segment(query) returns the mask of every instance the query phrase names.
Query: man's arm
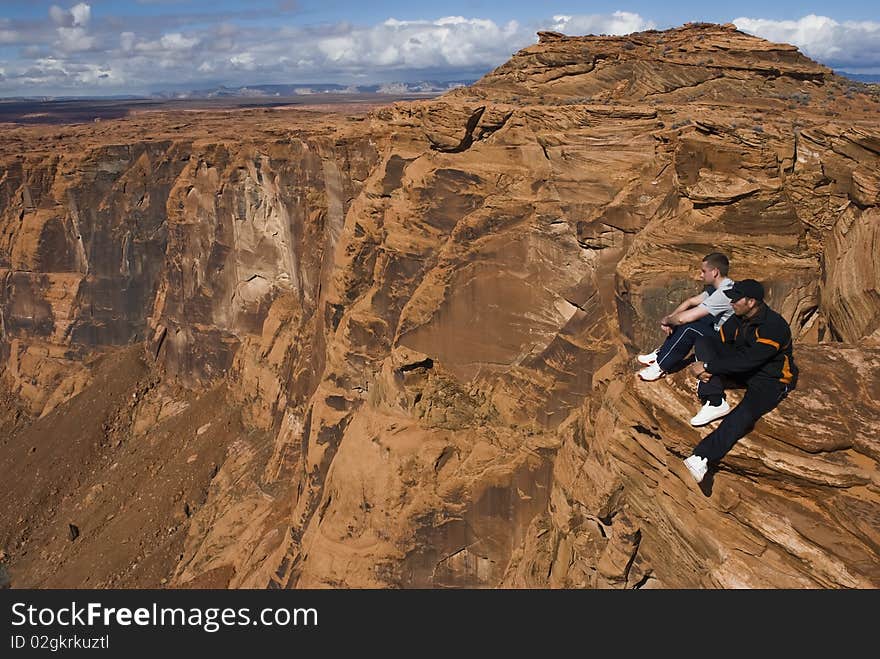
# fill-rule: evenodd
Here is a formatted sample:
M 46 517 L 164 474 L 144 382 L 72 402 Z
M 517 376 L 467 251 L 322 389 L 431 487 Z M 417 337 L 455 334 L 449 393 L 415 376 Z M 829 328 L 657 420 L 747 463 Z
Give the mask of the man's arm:
M 683 301 L 670 315 L 681 312 L 701 304 L 708 296 L 706 292 L 702 292 L 694 296 Z
M 722 345 L 720 350 L 713 361 L 717 361 L 721 357 L 728 356 L 737 354 L 734 347 L 736 339 L 741 328 L 741 320 L 733 314 L 722 326 L 719 330 L 719 335 Z M 708 382 L 713 375 L 703 367 L 704 362 L 700 361 L 695 361 L 690 368 L 691 373 L 704 382 Z
M 672 312 L 661 319 L 661 325 L 670 326 L 675 326 L 692 322 L 709 314 L 708 310 L 704 307 L 699 306 L 707 297 L 706 293 L 701 293 L 697 295 L 687 299 L 683 302 Z
M 706 371 L 715 375 L 736 374 L 755 370 L 775 356 L 779 350 L 777 346 L 757 341 L 755 344 L 739 348 L 732 354 L 721 356 L 706 362 Z

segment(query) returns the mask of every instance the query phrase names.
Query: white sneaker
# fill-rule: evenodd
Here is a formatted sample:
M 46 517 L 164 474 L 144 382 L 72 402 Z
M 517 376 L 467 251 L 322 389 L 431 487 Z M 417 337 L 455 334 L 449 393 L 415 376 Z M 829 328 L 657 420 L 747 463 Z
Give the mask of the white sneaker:
M 655 363 L 658 355 L 659 349 L 657 349 L 650 353 L 646 354 L 641 354 L 637 356 L 637 360 L 644 365 L 649 365 Z
M 642 380 L 649 381 L 657 380 L 665 375 L 664 371 L 655 363 L 652 364 L 638 371 L 638 375 Z
M 705 476 L 708 470 L 708 463 L 707 459 L 696 455 L 692 455 L 683 462 L 697 483 L 701 482 Z
M 713 406 L 707 401 L 697 414 L 692 418 L 690 422 L 692 426 L 700 426 L 705 425 L 728 414 L 731 409 L 725 398 L 719 406 Z

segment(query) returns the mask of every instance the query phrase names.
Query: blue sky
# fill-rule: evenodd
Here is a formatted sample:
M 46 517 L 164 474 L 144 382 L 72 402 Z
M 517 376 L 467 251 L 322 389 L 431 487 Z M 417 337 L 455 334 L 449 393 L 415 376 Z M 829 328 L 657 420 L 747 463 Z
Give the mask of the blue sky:
M 476 78 L 507 60 L 513 52 L 534 42 L 538 29 L 555 29 L 568 34 L 620 34 L 652 28 L 663 29 L 690 21 L 735 22 L 740 29 L 776 41 L 793 43 L 809 56 L 840 71 L 880 74 L 880 11 L 862 0 L 830 2 L 759 1 L 713 2 L 691 0 L 664 5 L 645 1 L 553 2 L 477 0 L 429 3 L 416 1 L 372 2 L 289 0 L 0 0 L 0 96 L 141 93 L 164 89 L 275 83 L 319 83 L 365 84 L 378 82 Z

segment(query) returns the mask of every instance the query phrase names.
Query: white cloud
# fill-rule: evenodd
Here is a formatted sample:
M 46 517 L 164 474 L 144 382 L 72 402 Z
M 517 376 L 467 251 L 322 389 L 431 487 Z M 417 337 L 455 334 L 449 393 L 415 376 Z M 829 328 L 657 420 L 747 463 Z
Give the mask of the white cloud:
M 57 32 L 61 49 L 67 52 L 75 52 L 89 50 L 94 46 L 95 38 L 89 35 L 85 29 L 81 27 L 58 27 Z
M 18 42 L 19 36 L 15 31 L 11 30 L 2 29 L 0 32 L 0 44 L 10 44 Z
M 332 37 L 320 40 L 317 44 L 318 49 L 327 59 L 330 63 L 346 63 L 354 60 L 356 56 L 356 43 L 353 38 L 345 37 Z
M 90 20 L 91 9 L 90 5 L 83 3 L 79 3 L 71 8 L 71 15 L 73 19 L 73 26 L 87 26 Z
M 69 12 L 56 5 L 52 5 L 49 10 L 49 15 L 52 21 L 58 26 L 56 32 L 58 39 L 56 45 L 64 52 L 71 53 L 90 50 L 94 47 L 96 40 L 86 29 L 90 21 L 91 7 L 85 3 L 79 3 L 71 8 Z
M 189 50 L 194 46 L 199 43 L 199 39 L 186 37 L 179 33 L 171 33 L 163 36 L 160 40 L 160 44 L 162 48 L 170 50 Z
M 236 35 L 239 31 L 238 27 L 232 24 L 228 23 L 223 23 L 216 28 L 215 32 L 216 36 L 221 37 L 231 37 Z
M 388 69 L 418 69 L 459 67 L 470 68 L 490 68 L 503 62 L 517 49 L 534 41 L 534 33 L 523 31 L 515 20 L 501 26 L 490 20 L 457 16 L 451 16 L 429 21 L 403 21 L 391 18 L 378 25 L 365 28 L 351 28 L 344 34 L 317 35 L 315 46 L 327 63 L 353 72 L 377 66 Z
M 834 68 L 843 67 L 854 69 L 877 67 L 880 63 L 880 22 L 868 21 L 851 21 L 839 22 L 829 17 L 810 14 L 797 20 L 786 20 L 782 21 L 741 17 L 733 21 L 742 31 L 776 42 L 790 43 L 797 46 L 808 56 Z
M 241 53 L 229 58 L 229 62 L 236 68 L 247 70 L 254 70 L 256 67 L 256 61 L 254 55 L 251 53 Z
M 85 27 L 89 24 L 91 16 L 91 7 L 86 3 L 78 3 L 68 11 L 57 5 L 50 6 L 49 11 L 49 15 L 52 22 L 61 27 Z
M 62 8 L 56 5 L 52 5 L 49 9 L 49 15 L 51 19 L 55 24 L 63 26 L 72 24 L 72 16 Z
M 151 53 L 169 60 L 177 58 L 184 62 L 190 62 L 190 58 L 192 49 L 200 43 L 200 39 L 194 36 L 189 37 L 179 33 L 168 33 L 155 40 L 142 40 L 136 41 L 132 32 L 132 37 L 126 37 L 125 45 L 130 45 L 130 48 L 143 53 Z
M 21 72 L 15 77 L 19 84 L 23 83 L 35 86 L 42 86 L 51 84 L 84 85 L 97 89 L 106 88 L 118 88 L 126 82 L 112 66 L 87 63 L 66 62 L 54 57 L 46 57 L 34 60 L 26 71 Z
M 53 57 L 37 58 L 27 72 L 30 76 L 63 74 L 65 77 L 67 74 L 63 62 Z
M 565 15 L 553 16 L 554 22 L 551 29 L 570 35 L 603 34 L 616 35 L 622 35 L 655 28 L 655 23 L 644 19 L 638 14 L 622 11 L 616 11 L 610 15 L 589 15 L 569 16 Z
M 120 46 L 123 51 L 127 53 L 132 51 L 134 47 L 136 39 L 135 33 L 126 31 L 121 33 L 119 37 Z
M 91 64 L 87 64 L 81 70 L 77 71 L 77 76 L 78 80 L 87 85 L 102 87 L 117 87 L 125 81 L 112 66 Z

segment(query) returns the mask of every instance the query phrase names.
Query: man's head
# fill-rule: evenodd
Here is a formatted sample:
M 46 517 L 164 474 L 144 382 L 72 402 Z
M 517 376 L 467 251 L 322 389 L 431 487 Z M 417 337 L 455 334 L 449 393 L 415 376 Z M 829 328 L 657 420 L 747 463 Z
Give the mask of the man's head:
M 701 275 L 702 281 L 706 284 L 712 284 L 727 276 L 729 271 L 729 260 L 723 253 L 715 252 L 705 256 L 701 263 Z
M 749 317 L 763 302 L 764 298 L 764 288 L 761 283 L 753 279 L 746 279 L 735 283 L 731 288 L 724 291 L 725 295 L 731 300 L 731 305 L 736 315 Z

